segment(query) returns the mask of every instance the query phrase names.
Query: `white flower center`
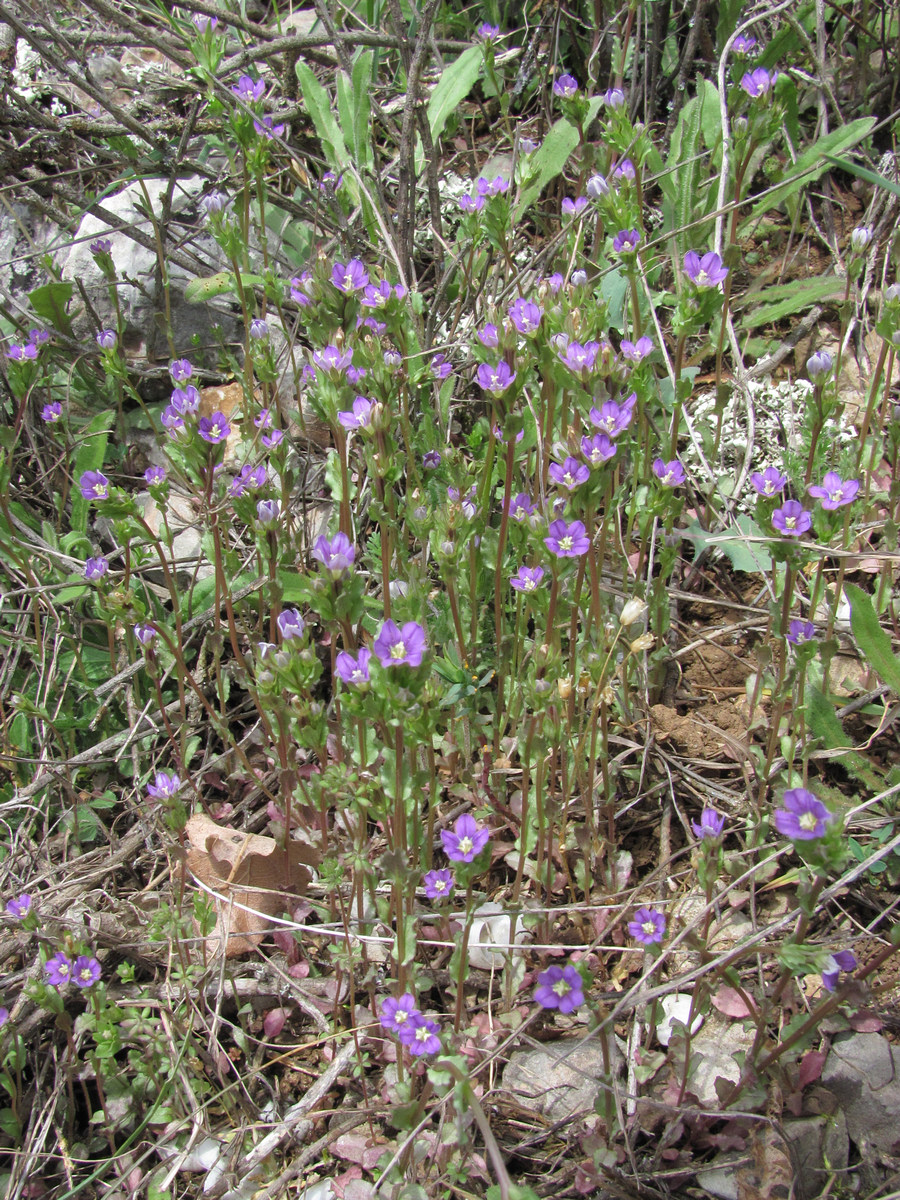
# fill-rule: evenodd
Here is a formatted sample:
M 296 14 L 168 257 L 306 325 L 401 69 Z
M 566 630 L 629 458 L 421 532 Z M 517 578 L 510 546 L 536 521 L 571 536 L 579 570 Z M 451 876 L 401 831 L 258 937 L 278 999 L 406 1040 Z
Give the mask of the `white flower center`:
M 798 819 L 798 823 L 802 829 L 809 831 L 815 830 L 818 824 L 818 817 L 812 812 L 804 812 Z
M 464 854 L 470 854 L 474 849 L 474 844 L 471 838 L 467 836 L 464 836 L 460 838 L 458 846 L 460 852 Z
M 572 989 L 570 985 L 563 979 L 559 979 L 553 986 L 551 990 L 559 997 L 563 997 L 569 993 Z
M 390 657 L 395 660 L 403 659 L 406 655 L 405 645 L 403 641 L 400 641 L 391 647 L 390 652 Z
M 573 539 L 569 536 L 565 536 L 559 541 L 560 550 L 564 552 L 570 551 L 573 547 Z
M 648 920 L 643 923 L 641 927 L 644 933 L 648 935 L 654 935 L 656 932 L 656 926 L 655 922 L 651 920 Z

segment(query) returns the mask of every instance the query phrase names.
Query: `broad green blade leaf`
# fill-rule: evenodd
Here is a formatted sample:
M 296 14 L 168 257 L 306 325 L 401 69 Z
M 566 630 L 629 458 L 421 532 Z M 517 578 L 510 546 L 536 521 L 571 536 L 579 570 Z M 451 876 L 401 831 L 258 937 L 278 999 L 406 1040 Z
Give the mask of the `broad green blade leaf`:
M 866 137 L 876 123 L 876 117 L 864 117 L 856 120 L 820 138 L 801 155 L 794 164 L 787 168 L 787 178 L 762 196 L 754 207 L 746 224 L 752 223 L 762 214 L 772 209 L 800 191 L 804 187 L 820 178 L 829 168 L 829 155 L 834 155 L 851 147 Z
M 681 532 L 682 536 L 695 544 L 698 553 L 709 546 L 721 551 L 728 558 L 735 570 L 750 573 L 764 573 L 771 569 L 772 562 L 770 554 L 764 542 L 746 540 L 750 538 L 763 538 L 762 531 L 751 517 L 741 516 L 734 521 L 738 532 L 741 536 L 731 536 L 711 533 L 702 529 L 697 520 Z
M 810 279 L 799 279 L 788 284 L 762 289 L 756 298 L 766 301 L 745 314 L 741 320 L 741 328 L 754 328 L 775 322 L 808 308 L 825 299 L 842 300 L 844 293 L 844 283 L 834 275 Z M 756 297 L 748 297 L 748 303 Z
M 360 50 L 354 62 L 352 73 L 353 91 L 356 104 L 354 117 L 353 140 L 358 162 L 364 167 L 371 167 L 374 163 L 374 156 L 372 147 L 371 90 L 374 80 L 374 51 Z
M 808 685 L 806 711 L 808 726 L 813 735 L 820 739 L 824 747 L 830 750 L 847 749 L 845 753 L 835 760 L 848 770 L 865 786 L 879 791 L 883 783 L 873 770 L 871 764 L 852 747 L 849 737 L 844 731 L 831 703 L 819 689 Z
M 851 627 L 854 639 L 864 658 L 884 682 L 900 696 L 900 661 L 893 651 L 890 638 L 881 628 L 870 597 L 857 586 L 845 583 L 844 592 L 851 606 Z
M 234 273 L 225 271 L 210 277 L 192 279 L 185 288 L 184 294 L 187 302 L 193 304 L 200 303 L 221 295 L 236 291 Z M 258 275 L 241 273 L 241 282 L 244 289 L 265 284 L 264 278 Z
M 880 174 L 858 165 L 850 160 L 843 158 L 837 158 L 830 155 L 825 155 L 826 160 L 833 166 L 852 174 L 876 186 L 881 187 L 900 197 L 900 184 Z
M 296 70 L 305 105 L 327 156 L 332 167 L 342 170 L 349 166 L 350 160 L 342 132 L 333 114 L 329 95 L 319 82 L 310 68 L 304 62 L 297 62 Z
M 59 332 L 72 336 L 71 323 L 67 310 L 68 304 L 73 294 L 74 286 L 71 282 L 54 281 L 32 290 L 27 296 L 35 313 Z
M 480 75 L 483 62 L 483 49 L 479 46 L 472 46 L 461 54 L 456 60 L 446 66 L 428 101 L 427 115 L 432 138 L 435 142 L 441 136 L 449 116 L 468 94 Z
M 537 172 L 537 177 L 523 192 L 514 214 L 514 220 L 519 221 L 525 212 L 540 194 L 544 187 L 562 171 L 578 144 L 578 130 L 563 117 L 552 126 L 539 148 L 532 157 L 532 164 Z M 589 125 L 594 119 L 602 103 L 601 97 L 594 97 L 590 102 L 584 126 Z

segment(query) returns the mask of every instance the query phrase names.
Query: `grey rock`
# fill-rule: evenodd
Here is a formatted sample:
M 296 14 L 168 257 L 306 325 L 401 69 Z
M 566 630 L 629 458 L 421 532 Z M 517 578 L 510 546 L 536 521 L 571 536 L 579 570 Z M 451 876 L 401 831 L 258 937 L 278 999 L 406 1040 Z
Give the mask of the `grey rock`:
M 691 1038 L 690 1052 L 691 1058 L 688 1088 L 697 1096 L 701 1106 L 718 1109 L 719 1101 L 715 1086 L 716 1079 L 720 1077 L 735 1083 L 740 1078 L 741 1069 L 735 1057 L 736 1052 L 748 1050 L 753 1041 L 753 1032 L 744 1029 L 742 1022 L 729 1020 L 714 1011 L 709 1014 L 703 1028 Z
M 883 1154 L 896 1154 L 900 1141 L 900 1048 L 894 1047 L 879 1033 L 850 1034 L 832 1045 L 822 1073 L 821 1082 L 836 1098 L 845 1115 L 848 1133 L 865 1159 L 867 1150 Z
M 48 248 L 55 229 L 54 225 L 26 203 L 11 200 L 7 208 L 0 209 L 0 289 L 17 299 L 24 299 L 28 292 L 47 282 L 49 278 L 41 265 L 41 256 Z
M 91 240 L 106 236 L 112 243 L 111 256 L 120 280 L 117 293 L 123 321 L 123 348 L 133 364 L 168 361 L 170 354 L 161 313 L 165 312 L 156 253 L 89 213 L 82 219 L 71 247 L 58 258 L 63 278 L 81 282 L 97 318 L 82 310 L 73 320 L 75 336 L 88 340 L 96 330 L 97 319 L 104 328 L 116 326 L 116 315 L 107 284 L 89 249 Z M 215 360 L 217 341 L 212 326 L 220 325 L 225 342 L 239 341 L 240 323 L 227 297 L 201 304 L 187 304 L 183 291 L 190 280 L 205 272 L 199 261 L 196 274 L 167 259 L 170 284 L 172 327 L 176 355 L 189 355 L 196 364 Z M 177 181 L 173 192 L 167 245 L 182 244 L 191 229 L 191 248 L 213 272 L 225 266 L 217 244 L 203 228 L 203 218 L 198 212 L 202 180 L 195 176 Z M 155 216 L 159 219 L 169 180 L 151 177 L 103 200 L 103 207 L 117 218 L 147 236 L 153 237 L 153 224 L 145 210 L 148 196 Z M 200 350 L 194 347 L 194 337 L 199 337 Z
M 817 1200 L 834 1170 L 842 1171 L 847 1168 L 849 1160 L 849 1139 L 845 1114 L 840 1109 L 832 1116 L 820 1115 L 784 1120 L 784 1135 L 790 1145 L 795 1172 L 798 1200 Z
M 724 1155 L 716 1161 L 721 1161 L 723 1165 L 704 1170 L 697 1173 L 696 1182 L 706 1195 L 713 1197 L 717 1200 L 738 1200 L 738 1185 L 736 1167 L 731 1165 L 725 1165 L 733 1159 L 735 1163 L 743 1161 L 742 1156 L 732 1156 Z
M 592 1113 L 599 1088 L 604 1079 L 603 1056 L 600 1044 L 595 1037 L 585 1041 L 563 1040 L 546 1044 L 539 1049 L 518 1051 L 512 1055 L 503 1073 L 503 1088 L 523 1107 L 541 1115 L 551 1122 L 561 1122 L 578 1115 Z M 611 1038 L 609 1046 L 612 1074 L 618 1074 L 622 1065 L 622 1056 Z

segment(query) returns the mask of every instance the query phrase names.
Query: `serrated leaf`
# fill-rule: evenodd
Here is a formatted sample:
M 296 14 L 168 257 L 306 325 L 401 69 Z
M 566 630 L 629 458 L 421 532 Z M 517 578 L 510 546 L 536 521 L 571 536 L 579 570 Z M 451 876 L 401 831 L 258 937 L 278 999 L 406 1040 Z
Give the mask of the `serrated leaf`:
M 851 606 L 851 627 L 854 639 L 865 660 L 885 683 L 900 696 L 900 661 L 893 651 L 890 638 L 881 628 L 870 597 L 856 585 L 844 583 L 844 593 Z

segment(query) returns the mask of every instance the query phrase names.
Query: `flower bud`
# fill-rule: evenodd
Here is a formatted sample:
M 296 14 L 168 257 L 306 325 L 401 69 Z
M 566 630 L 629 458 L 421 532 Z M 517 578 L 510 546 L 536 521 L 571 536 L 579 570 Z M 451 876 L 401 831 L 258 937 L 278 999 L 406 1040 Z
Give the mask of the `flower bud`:
M 572 676 L 566 676 L 558 679 L 557 684 L 558 694 L 562 700 L 567 700 L 570 696 L 572 692 Z
M 622 626 L 627 626 L 632 624 L 639 620 L 647 610 L 647 604 L 641 597 L 632 597 L 624 606 L 619 617 L 619 621 Z
M 852 249 L 858 254 L 862 253 L 872 240 L 873 234 L 871 229 L 864 226 L 854 228 L 851 232 L 850 237 Z
M 655 643 L 655 636 L 649 632 L 645 632 L 631 643 L 629 648 L 632 654 L 638 654 L 653 647 Z

